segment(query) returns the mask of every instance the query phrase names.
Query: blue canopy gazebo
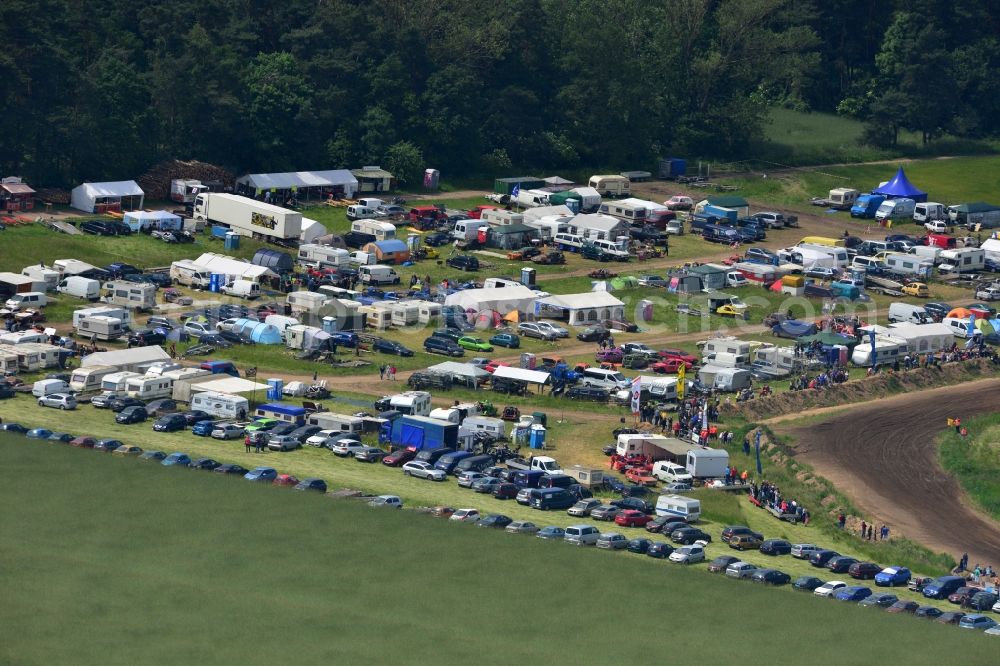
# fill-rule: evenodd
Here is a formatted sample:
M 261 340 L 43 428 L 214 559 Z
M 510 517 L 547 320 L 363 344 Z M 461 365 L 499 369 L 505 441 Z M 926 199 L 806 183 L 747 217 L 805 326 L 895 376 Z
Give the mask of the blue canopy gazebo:
M 899 198 L 907 198 L 912 199 L 916 202 L 926 202 L 928 197 L 927 193 L 914 186 L 908 179 L 905 174 L 904 169 L 900 166 L 895 176 L 889 181 L 879 186 L 873 190 L 873 194 L 883 195 L 890 199 Z

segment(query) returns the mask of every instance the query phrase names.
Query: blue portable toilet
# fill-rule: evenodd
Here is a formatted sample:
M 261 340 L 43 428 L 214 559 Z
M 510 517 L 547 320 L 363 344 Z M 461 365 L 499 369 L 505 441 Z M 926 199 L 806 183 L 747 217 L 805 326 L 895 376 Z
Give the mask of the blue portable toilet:
M 224 247 L 227 250 L 235 250 L 239 249 L 240 245 L 240 238 L 238 234 L 233 232 L 228 232 L 225 234 Z
M 322 329 L 324 332 L 331 333 L 337 332 L 336 323 L 336 318 L 332 316 L 325 316 L 322 320 Z
M 224 239 L 225 237 L 230 231 L 228 227 L 221 225 L 213 225 L 211 228 L 211 236 L 218 238 Z
M 267 381 L 267 400 L 281 400 L 283 388 L 283 380 L 280 378 L 269 378 Z
M 530 429 L 529 441 L 531 449 L 544 449 L 546 434 L 546 428 L 540 424 L 533 424 Z
M 214 274 L 210 274 L 209 285 L 209 291 L 213 293 L 218 293 L 221 291 L 221 287 L 225 281 L 225 274 Z

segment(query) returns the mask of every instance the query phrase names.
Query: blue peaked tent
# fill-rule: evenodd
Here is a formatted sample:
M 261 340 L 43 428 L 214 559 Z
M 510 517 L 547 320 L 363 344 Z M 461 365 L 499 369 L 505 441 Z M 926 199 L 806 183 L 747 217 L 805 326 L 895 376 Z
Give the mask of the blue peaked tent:
M 880 186 L 873 190 L 873 194 L 883 195 L 890 199 L 895 198 L 910 198 L 917 202 L 926 202 L 928 197 L 927 193 L 922 191 L 917 188 L 908 180 L 902 167 L 900 167 L 893 179 Z

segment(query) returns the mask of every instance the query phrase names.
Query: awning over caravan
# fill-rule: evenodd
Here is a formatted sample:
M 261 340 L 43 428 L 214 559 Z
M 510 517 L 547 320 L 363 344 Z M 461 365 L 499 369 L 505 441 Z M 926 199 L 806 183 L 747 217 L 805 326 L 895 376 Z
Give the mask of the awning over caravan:
M 250 392 L 257 390 L 266 390 L 269 386 L 241 378 L 233 377 L 225 377 L 218 379 L 204 382 L 196 384 L 191 387 L 191 392 L 197 392 L 212 391 L 220 393 L 236 394 Z
M 500 366 L 494 371 L 493 376 L 521 381 L 534 384 L 543 385 L 549 382 L 551 378 L 550 374 L 546 372 L 525 369 L 506 366 Z

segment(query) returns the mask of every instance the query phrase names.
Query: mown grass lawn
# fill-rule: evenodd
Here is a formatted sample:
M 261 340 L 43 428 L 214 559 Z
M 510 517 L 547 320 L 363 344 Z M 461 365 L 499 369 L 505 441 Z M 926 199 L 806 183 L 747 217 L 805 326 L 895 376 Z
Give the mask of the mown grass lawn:
M 953 474 L 977 506 L 995 519 L 1000 520 L 1000 441 L 1000 415 L 994 414 L 963 420 L 962 427 L 968 430 L 969 436 L 963 437 L 950 429 L 942 432 L 939 438 L 939 454 L 943 468 Z
M 606 553 L 439 521 L 405 511 L 376 510 L 353 503 L 223 478 L 4 436 L 0 438 L 0 461 L 10 477 L 0 490 L 6 513 L 0 580 L 6 595 L 0 613 L 5 632 L 0 659 L 8 663 L 259 663 L 286 658 L 292 649 L 298 660 L 385 663 L 509 663 L 513 660 L 558 663 L 616 663 L 627 650 L 629 663 L 662 663 L 664 653 L 653 644 L 625 642 L 616 631 L 581 631 L 580 613 L 594 612 L 632 618 L 630 626 L 642 635 L 672 635 L 670 655 L 682 661 L 722 661 L 731 657 L 734 646 L 775 663 L 801 663 L 803 648 L 841 663 L 867 664 L 888 659 L 945 664 L 961 653 L 964 663 L 989 663 L 995 648 L 989 637 L 782 590 L 774 590 L 705 574 L 702 565 L 687 568 L 626 553 Z

